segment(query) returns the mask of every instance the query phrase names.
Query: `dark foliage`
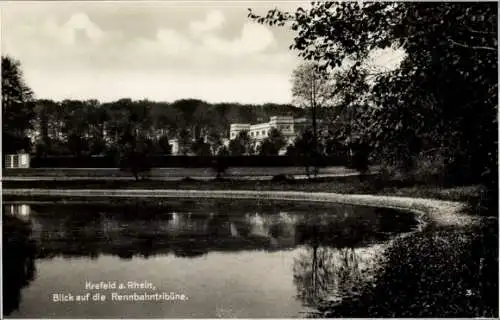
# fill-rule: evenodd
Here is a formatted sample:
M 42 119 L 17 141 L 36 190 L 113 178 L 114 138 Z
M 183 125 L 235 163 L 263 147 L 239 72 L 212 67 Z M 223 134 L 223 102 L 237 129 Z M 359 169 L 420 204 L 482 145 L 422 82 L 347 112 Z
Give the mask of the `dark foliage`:
M 371 156 L 383 165 L 400 167 L 407 174 L 417 168 L 417 156 L 424 154 L 444 159 L 444 167 L 441 171 L 441 182 L 448 185 L 480 183 L 486 186 L 492 199 L 497 197 L 498 163 L 497 159 L 498 65 L 497 3 L 483 3 L 363 2 L 313 2 L 309 9 L 298 8 L 293 14 L 274 9 L 261 16 L 250 10 L 249 17 L 259 23 L 288 27 L 297 33 L 290 47 L 306 60 L 314 61 L 322 71 L 331 72 L 338 67 L 347 67 L 346 71 L 336 75 L 336 88 L 340 98 L 339 108 L 343 124 L 340 136 L 350 143 L 364 143 L 370 146 Z M 374 49 L 396 48 L 406 53 L 399 67 L 390 71 L 372 72 L 366 65 Z
M 7 316 L 19 308 L 21 300 L 21 293 L 22 289 L 30 284 L 34 280 L 36 275 L 35 260 L 37 252 L 36 245 L 30 240 L 31 226 L 27 223 L 11 216 L 4 215 L 2 219 L 3 234 L 2 257 L 2 290 L 4 294 L 2 296 L 3 315 Z
M 147 174 L 152 168 L 151 164 L 151 160 L 149 155 L 142 152 L 134 151 L 130 151 L 124 154 L 120 160 L 120 169 L 131 172 L 137 181 L 142 177 L 144 178 L 146 173 Z
M 35 107 L 33 117 L 35 126 L 40 129 L 41 137 L 37 143 L 38 149 L 38 154 L 55 155 L 63 154 L 67 155 L 79 153 L 85 155 L 96 155 L 109 152 L 127 130 L 127 126 L 131 123 L 144 135 L 150 137 L 155 143 L 157 149 L 165 153 L 170 153 L 168 139 L 179 138 L 186 146 L 181 148 L 181 154 L 189 154 L 191 140 L 208 136 L 208 142 L 214 154 L 221 145 L 221 137 L 227 136 L 230 124 L 235 122 L 256 123 L 277 115 L 292 115 L 298 117 L 303 116 L 304 110 L 290 105 L 267 104 L 261 105 L 245 105 L 234 103 L 212 104 L 197 99 L 186 99 L 175 101 L 171 103 L 150 101 L 146 100 L 134 101 L 130 99 L 121 99 L 113 102 L 101 103 L 96 100 L 66 100 L 62 101 L 42 100 L 32 101 Z M 69 136 L 73 136 L 71 143 L 67 140 Z
M 146 155 L 151 167 L 162 167 L 211 168 L 216 160 L 220 157 L 224 158 L 227 166 L 238 167 L 285 167 L 290 166 L 305 165 L 311 159 L 301 155 L 279 156 L 233 156 L 221 154 L 218 156 L 173 156 L 152 154 Z M 77 157 L 71 156 L 49 157 L 32 157 L 31 162 L 31 168 L 116 168 L 120 166 L 120 163 L 114 155 L 106 156 L 83 156 Z M 343 154 L 338 154 L 340 155 L 317 158 L 315 163 L 320 167 L 325 166 L 344 166 L 348 164 L 347 155 Z
M 429 230 L 396 241 L 384 256 L 384 269 L 374 282 L 374 286 L 368 285 L 361 296 L 351 298 L 336 306 L 325 304 L 321 309 L 325 317 L 498 317 L 498 244 L 497 227 L 496 222 L 483 226 L 481 230 Z
M 8 56 L 2 56 L 1 74 L 2 92 L 2 150 L 3 154 L 14 153 L 24 150 L 24 152 L 29 152 L 31 148 L 31 142 L 28 136 L 29 130 L 33 129 L 32 121 L 35 115 L 34 110 L 34 100 L 32 91 L 26 84 L 24 80 L 20 62 Z

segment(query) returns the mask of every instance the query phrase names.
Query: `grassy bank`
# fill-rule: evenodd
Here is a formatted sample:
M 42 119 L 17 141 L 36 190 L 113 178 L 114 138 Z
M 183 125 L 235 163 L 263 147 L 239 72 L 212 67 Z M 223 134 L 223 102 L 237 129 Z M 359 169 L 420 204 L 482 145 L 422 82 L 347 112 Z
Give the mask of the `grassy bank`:
M 447 317 L 485 317 L 494 318 L 498 317 L 498 226 L 496 221 L 485 221 L 482 225 L 463 229 L 435 227 L 428 228 L 423 231 L 395 241 L 387 250 L 381 259 L 382 269 L 374 281 L 361 290 L 362 294 L 338 304 L 322 303 L 316 316 L 323 317 Z
M 216 179 L 209 181 L 198 180 L 187 178 L 180 181 L 162 181 L 152 180 L 130 181 L 100 181 L 91 179 L 75 181 L 3 181 L 3 188 L 30 188 L 53 189 L 165 189 L 227 190 L 246 190 L 324 192 L 347 194 L 371 194 L 404 196 L 466 202 L 470 204 L 471 213 L 483 215 L 491 213 L 483 206 L 485 196 L 484 189 L 477 185 L 461 186 L 446 188 L 440 185 L 426 184 L 410 184 L 397 181 L 381 181 L 374 177 L 367 177 L 363 179 L 353 176 L 304 180 L 291 180 L 281 176 L 275 176 L 275 180 L 267 181 L 233 180 L 229 179 Z
M 134 179 L 130 172 L 122 170 L 118 168 L 17 168 L 13 169 L 9 168 L 3 168 L 3 175 L 7 177 L 86 177 L 90 179 L 96 177 L 112 177 L 127 178 Z M 286 166 L 284 167 L 230 167 L 224 172 L 228 176 L 272 176 L 281 174 L 292 175 L 302 175 L 306 173 L 304 167 L 298 166 Z M 216 173 L 215 169 L 203 167 L 195 168 L 165 167 L 167 168 L 152 168 L 147 174 L 150 178 L 175 177 L 182 177 L 193 176 L 211 178 L 215 177 Z M 340 166 L 321 167 L 320 173 L 325 174 L 339 174 L 354 173 L 355 170 Z

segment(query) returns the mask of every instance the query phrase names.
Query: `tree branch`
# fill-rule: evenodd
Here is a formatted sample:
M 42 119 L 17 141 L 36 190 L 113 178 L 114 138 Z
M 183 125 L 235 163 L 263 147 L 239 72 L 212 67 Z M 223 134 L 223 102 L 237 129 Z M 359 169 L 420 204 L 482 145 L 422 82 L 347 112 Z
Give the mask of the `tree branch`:
M 464 24 L 463 25 L 463 29 L 466 30 L 471 33 L 487 35 L 496 35 L 496 32 L 486 31 L 477 30 L 470 27 Z
M 448 41 L 452 44 L 456 46 L 457 46 L 473 50 L 482 50 L 497 51 L 497 48 L 485 46 L 471 46 L 457 42 L 453 40 L 450 38 L 448 38 Z

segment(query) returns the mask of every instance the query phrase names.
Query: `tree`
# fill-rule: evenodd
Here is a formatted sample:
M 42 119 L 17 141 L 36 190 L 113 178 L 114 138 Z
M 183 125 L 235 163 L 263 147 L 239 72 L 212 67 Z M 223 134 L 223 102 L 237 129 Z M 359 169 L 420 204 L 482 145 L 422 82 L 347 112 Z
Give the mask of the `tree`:
M 75 133 L 71 133 L 68 137 L 67 141 L 67 145 L 69 150 L 71 154 L 77 156 L 81 156 L 85 151 L 89 149 L 89 143 L 87 139 Z
M 93 136 L 87 140 L 89 152 L 92 155 L 100 155 L 106 152 L 107 148 L 106 143 L 103 137 L 101 136 Z
M 298 51 L 300 56 L 307 60 L 315 61 L 321 69 L 330 70 L 341 67 L 346 68 L 343 79 L 350 80 L 337 85 L 352 98 L 363 96 L 363 89 L 358 93 L 352 89 L 365 88 L 368 92 L 363 101 L 345 98 L 342 105 L 352 116 L 348 137 L 370 146 L 375 156 L 385 163 L 399 163 L 408 168 L 412 167 L 417 154 L 428 152 L 441 155 L 445 159 L 447 176 L 454 179 L 453 184 L 478 181 L 490 185 L 490 190 L 496 195 L 497 167 L 497 96 L 498 92 L 497 65 L 497 3 L 422 3 L 410 2 L 388 3 L 380 2 L 364 3 L 354 2 L 314 2 L 309 10 L 300 8 L 293 14 L 274 9 L 269 11 L 266 16 L 259 16 L 250 11 L 249 17 L 261 23 L 289 27 L 297 33 L 291 48 Z M 371 72 L 366 66 L 373 50 L 395 48 L 405 53 L 401 64 L 393 70 Z
M 211 150 L 212 155 L 217 155 L 220 149 L 223 145 L 222 137 L 221 137 L 220 133 L 215 130 L 211 130 L 213 131 L 210 131 L 207 137 L 207 141 L 210 146 Z
M 327 74 L 324 70 L 320 69 L 318 64 L 313 62 L 308 62 L 300 65 L 292 72 L 292 95 L 296 103 L 300 106 L 304 106 L 311 109 L 313 132 L 313 145 L 317 148 L 318 137 L 317 124 L 317 108 L 325 106 L 332 102 L 334 92 L 332 83 Z
M 105 140 L 106 128 L 106 124 L 109 118 L 105 108 L 103 108 L 99 101 L 95 100 L 88 100 L 86 102 L 88 114 L 87 116 L 88 126 L 89 153 L 93 155 L 103 154 L 107 151 L 106 138 Z
M 243 131 L 241 131 L 237 136 L 237 137 L 230 141 L 229 146 L 229 148 L 230 154 L 234 156 L 249 155 L 252 153 L 252 140 L 247 130 Z
M 64 124 L 62 128 L 62 131 L 66 139 L 67 146 L 71 154 L 78 156 L 88 152 L 88 144 L 86 141 L 90 135 L 89 115 L 92 109 L 83 101 L 77 100 L 63 100 L 61 103 L 61 107 L 63 114 L 63 118 Z
M 287 149 L 287 154 L 289 155 L 301 157 L 303 160 L 303 164 L 305 168 L 306 175 L 310 178 L 311 172 L 315 177 L 319 171 L 319 167 L 320 159 L 322 155 L 319 151 L 323 148 L 319 143 L 315 146 L 314 142 L 315 138 L 311 130 L 306 130 L 303 134 L 297 137 L 292 148 Z
M 15 153 L 22 150 L 29 151 L 31 147 L 31 142 L 28 136 L 29 131 L 33 129 L 32 121 L 35 115 L 34 110 L 34 96 L 32 91 L 26 84 L 24 80 L 20 62 L 8 56 L 2 56 L 2 120 L 3 128 L 2 149 L 3 153 Z
M 58 133 L 62 133 L 63 119 L 64 112 L 63 114 L 60 104 L 54 101 L 45 99 L 36 100 L 34 109 L 33 130 L 39 132 L 35 140 L 35 151 L 38 156 L 44 156 L 52 154 L 58 154 L 62 150 L 53 150 L 62 142 Z
M 262 143 L 258 148 L 259 155 L 271 156 L 278 155 L 280 150 L 286 145 L 286 141 L 283 135 L 279 130 L 275 128 L 271 128 L 268 137 L 265 138 Z
M 158 148 L 161 152 L 167 155 L 171 155 L 172 151 L 172 147 L 169 143 L 169 139 L 167 135 L 163 135 L 159 137 L 157 142 Z
M 141 134 L 133 124 L 129 123 L 128 127 L 120 138 L 118 145 L 119 145 L 120 161 L 120 168 L 123 170 L 128 170 L 132 173 L 136 180 L 136 181 L 140 179 L 140 175 L 149 172 L 151 169 L 151 164 L 150 159 L 153 148 L 153 144 L 148 138 Z
M 199 138 L 192 144 L 191 149 L 194 154 L 198 156 L 211 156 L 212 153 L 211 152 L 210 146 L 209 144 L 205 142 L 203 138 Z
M 227 159 L 227 157 L 231 155 L 230 154 L 229 150 L 226 146 L 222 145 L 219 149 L 215 159 L 214 159 L 212 168 L 215 172 L 216 174 L 216 178 L 221 178 L 226 172 L 229 167 L 229 163 Z
M 178 139 L 179 145 L 179 153 L 182 155 L 186 155 L 190 152 L 192 143 L 192 135 L 190 131 L 186 129 L 181 129 L 179 133 Z

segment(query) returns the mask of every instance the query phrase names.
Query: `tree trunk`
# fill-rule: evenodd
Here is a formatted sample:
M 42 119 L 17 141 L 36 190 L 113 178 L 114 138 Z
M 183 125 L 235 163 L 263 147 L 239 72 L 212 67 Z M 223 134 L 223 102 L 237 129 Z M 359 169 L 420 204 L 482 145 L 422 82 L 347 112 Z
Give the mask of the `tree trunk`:
M 318 145 L 317 123 L 316 110 L 316 91 L 315 74 L 313 74 L 312 87 L 312 97 L 311 101 L 313 133 L 313 152 L 312 159 L 313 173 L 314 177 L 316 177 L 318 172 L 317 167 L 317 158 L 319 154 Z

